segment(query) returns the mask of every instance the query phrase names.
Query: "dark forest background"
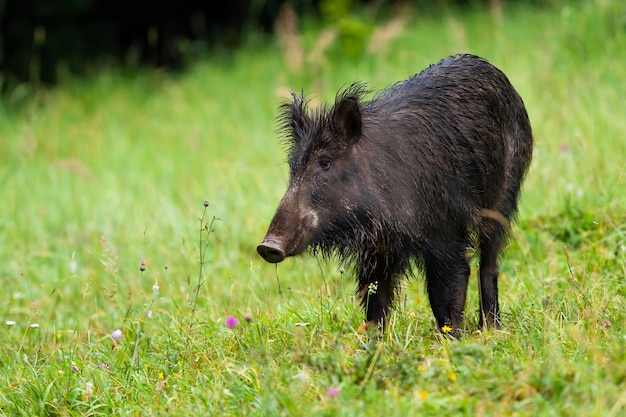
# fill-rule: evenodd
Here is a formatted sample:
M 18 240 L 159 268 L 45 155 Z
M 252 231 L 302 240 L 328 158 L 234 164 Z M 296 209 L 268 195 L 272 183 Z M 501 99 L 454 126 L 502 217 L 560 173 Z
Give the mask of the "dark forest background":
M 154 67 L 181 68 L 194 59 L 217 50 L 233 50 L 244 43 L 251 33 L 271 36 L 275 19 L 283 7 L 289 6 L 300 16 L 325 24 L 331 24 L 344 14 L 359 10 L 369 10 L 369 16 L 375 18 L 402 3 L 425 13 L 437 13 L 453 8 L 486 7 L 503 8 L 504 0 L 265 0 L 168 0 L 164 1 L 140 0 L 0 0 L 0 90 L 5 91 L 20 83 L 48 84 L 56 81 L 60 73 L 81 74 L 104 63 L 119 62 L 134 68 L 138 66 Z M 555 2 L 548 0 L 525 0 L 529 5 L 542 6 Z

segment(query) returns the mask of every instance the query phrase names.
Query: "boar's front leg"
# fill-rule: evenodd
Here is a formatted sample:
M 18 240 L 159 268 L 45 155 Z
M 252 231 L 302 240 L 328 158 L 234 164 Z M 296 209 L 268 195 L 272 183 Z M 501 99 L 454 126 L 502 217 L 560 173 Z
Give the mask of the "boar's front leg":
M 357 268 L 357 274 L 359 293 L 366 317 L 366 322 L 359 328 L 359 332 L 362 332 L 369 327 L 375 326 L 383 330 L 387 319 L 387 315 L 392 304 L 395 296 L 397 276 L 399 272 L 399 263 L 393 255 L 388 253 L 384 254 L 376 253 L 363 256 Z
M 465 245 L 458 247 L 455 251 L 437 252 L 424 252 L 424 261 L 427 289 L 431 307 L 439 328 L 444 334 L 448 334 L 456 338 L 460 338 L 460 330 L 463 318 L 470 268 L 465 253 Z

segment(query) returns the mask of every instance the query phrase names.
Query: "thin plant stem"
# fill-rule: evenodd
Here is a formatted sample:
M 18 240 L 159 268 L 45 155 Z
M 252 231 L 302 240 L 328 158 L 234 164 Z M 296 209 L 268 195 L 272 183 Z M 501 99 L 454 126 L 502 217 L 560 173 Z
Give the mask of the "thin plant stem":
M 189 331 L 187 335 L 187 349 L 189 349 L 191 330 L 195 321 L 195 316 L 200 290 L 205 281 L 204 276 L 204 265 L 206 262 L 206 252 L 208 248 L 208 241 L 210 234 L 214 231 L 213 226 L 215 222 L 220 219 L 214 216 L 211 219 L 208 223 L 205 220 L 207 215 L 207 211 L 209 207 L 209 202 L 205 199 L 203 213 L 199 220 L 200 221 L 199 236 L 199 263 L 198 278 L 193 301 L 190 306 L 191 308 L 191 319 L 189 325 Z

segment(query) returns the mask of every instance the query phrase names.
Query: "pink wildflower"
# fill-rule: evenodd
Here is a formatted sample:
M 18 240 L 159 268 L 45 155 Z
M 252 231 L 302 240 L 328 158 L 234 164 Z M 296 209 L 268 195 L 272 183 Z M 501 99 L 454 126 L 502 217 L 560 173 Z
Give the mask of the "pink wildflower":
M 326 396 L 329 398 L 334 398 L 339 396 L 340 392 L 341 391 L 337 388 L 328 388 L 326 392 Z
M 240 324 L 240 322 L 237 318 L 233 316 L 230 316 L 226 318 L 225 323 L 227 327 L 227 328 L 232 329 L 236 327 Z

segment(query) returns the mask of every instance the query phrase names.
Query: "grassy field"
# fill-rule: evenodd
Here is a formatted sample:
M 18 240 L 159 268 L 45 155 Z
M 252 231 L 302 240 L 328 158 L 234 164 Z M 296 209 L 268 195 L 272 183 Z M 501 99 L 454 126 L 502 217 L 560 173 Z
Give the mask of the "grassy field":
M 56 88 L 38 93 L 17 112 L 12 104 L 24 101 L 26 85 L 5 99 L 0 110 L 0 280 L 0 414 L 11 416 L 87 415 L 352 416 L 461 415 L 473 416 L 618 416 L 626 414 L 626 10 L 624 2 L 596 0 L 547 10 L 506 8 L 500 20 L 485 11 L 429 17 L 412 10 L 373 36 L 382 43 L 387 32 L 398 36 L 355 57 L 344 56 L 335 44 L 319 55 L 325 34 L 308 26 L 292 49 L 251 39 L 249 47 L 233 56 L 215 56 L 176 76 L 160 71 L 130 75 L 114 69 L 99 70 L 87 82 L 69 78 Z M 286 185 L 285 157 L 273 130 L 277 107 L 288 88 L 303 89 L 324 100 L 332 99 L 337 88 L 361 79 L 377 89 L 407 77 L 448 54 L 468 51 L 489 59 L 507 74 L 527 104 L 536 139 L 534 160 L 524 188 L 519 221 L 501 267 L 502 332 L 477 332 L 477 285 L 469 290 L 464 337 L 456 342 L 439 336 L 419 277 L 407 282 L 383 339 L 355 333 L 364 318 L 354 297 L 354 282 L 337 264 L 300 256 L 273 267 L 255 253 Z M 298 66 L 293 59 L 299 52 L 306 60 Z

